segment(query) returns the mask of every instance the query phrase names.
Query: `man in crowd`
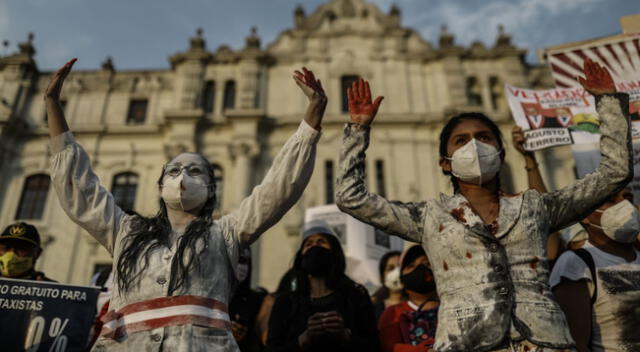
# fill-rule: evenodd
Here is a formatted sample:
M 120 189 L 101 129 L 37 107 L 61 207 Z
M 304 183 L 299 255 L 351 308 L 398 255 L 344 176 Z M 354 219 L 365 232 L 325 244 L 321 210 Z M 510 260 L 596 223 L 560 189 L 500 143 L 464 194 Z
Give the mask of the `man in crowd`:
M 598 352 L 631 351 L 640 351 L 640 253 L 633 246 L 640 230 L 640 215 L 636 207 L 632 204 L 633 196 L 630 188 L 626 188 L 612 197 L 581 222 L 588 235 L 588 240 L 583 247 L 574 251 L 567 251 L 559 258 L 550 277 L 550 285 L 557 300 L 564 311 L 579 352 L 588 351 Z
M 44 273 L 35 270 L 35 265 L 37 260 L 42 252 L 40 236 L 35 226 L 22 222 L 8 226 L 0 236 L 0 277 L 8 278 L 32 280 L 45 281 L 53 281 L 45 276 Z

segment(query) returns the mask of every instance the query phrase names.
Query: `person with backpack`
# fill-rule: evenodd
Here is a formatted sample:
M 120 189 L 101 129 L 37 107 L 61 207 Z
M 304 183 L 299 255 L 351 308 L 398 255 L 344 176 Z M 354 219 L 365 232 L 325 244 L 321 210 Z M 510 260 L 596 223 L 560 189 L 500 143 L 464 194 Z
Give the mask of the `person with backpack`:
M 633 196 L 630 188 L 626 188 L 609 199 L 581 222 L 588 234 L 588 242 L 581 248 L 563 253 L 558 260 L 550 277 L 550 283 L 553 293 L 565 314 L 573 337 L 576 342 L 578 352 L 587 351 L 623 352 L 640 351 L 640 253 L 633 245 L 640 231 L 640 215 L 636 206 L 632 204 Z

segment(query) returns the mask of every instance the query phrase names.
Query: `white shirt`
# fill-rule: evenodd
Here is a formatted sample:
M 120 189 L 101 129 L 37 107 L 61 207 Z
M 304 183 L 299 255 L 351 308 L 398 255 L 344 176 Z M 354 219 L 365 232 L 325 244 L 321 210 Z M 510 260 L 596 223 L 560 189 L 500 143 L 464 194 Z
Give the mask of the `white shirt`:
M 605 252 L 587 242 L 584 247 L 591 255 L 595 263 L 597 280 L 597 297 L 592 310 L 592 351 L 623 352 L 640 351 L 640 253 L 635 249 L 636 257 L 633 261 L 629 262 L 622 258 Z M 552 288 L 558 285 L 563 277 L 573 281 L 585 279 L 591 296 L 594 290 L 591 273 L 586 263 L 572 251 L 564 252 L 557 261 L 550 277 L 550 284 Z
M 303 121 L 294 135 L 290 137 L 274 159 L 271 167 L 261 184 L 255 187 L 249 196 L 243 200 L 236 210 L 214 221 L 210 228 L 206 247 L 203 239 L 198 246 L 203 249 L 201 262 L 190 272 L 189 280 L 172 294 L 197 296 L 216 300 L 228 306 L 233 288 L 237 283 L 237 268 L 240 249 L 248 246 L 273 225 L 298 201 L 308 183 L 313 171 L 317 142 L 321 134 Z M 130 226 L 135 217 L 128 215 L 117 206 L 111 193 L 100 185 L 99 179 L 91 169 L 91 161 L 69 131 L 52 139 L 52 182 L 62 208 L 72 220 L 82 227 L 111 253 L 115 264 L 129 240 Z M 94 351 L 180 351 L 184 352 L 207 351 L 239 351 L 230 331 L 214 329 L 193 324 L 184 324 L 131 333 L 122 342 L 103 337 L 97 340 Z M 141 274 L 138 283 L 122 293 L 117 285 L 113 285 L 109 309 L 117 311 L 130 304 L 170 295 L 169 284 L 172 275 L 171 266 L 177 246 L 178 236 L 171 236 L 169 245 L 153 249 L 147 257 L 148 266 Z M 114 270 L 113 280 L 117 283 L 118 273 Z

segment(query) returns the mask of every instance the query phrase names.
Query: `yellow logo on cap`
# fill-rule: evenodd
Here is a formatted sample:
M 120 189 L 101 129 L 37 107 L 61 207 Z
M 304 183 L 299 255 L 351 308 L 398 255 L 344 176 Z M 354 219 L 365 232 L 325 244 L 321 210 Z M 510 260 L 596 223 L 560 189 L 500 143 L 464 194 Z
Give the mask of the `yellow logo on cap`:
M 18 237 L 22 236 L 26 233 L 26 229 L 24 226 L 18 225 L 17 226 L 13 226 L 9 231 L 11 236 Z

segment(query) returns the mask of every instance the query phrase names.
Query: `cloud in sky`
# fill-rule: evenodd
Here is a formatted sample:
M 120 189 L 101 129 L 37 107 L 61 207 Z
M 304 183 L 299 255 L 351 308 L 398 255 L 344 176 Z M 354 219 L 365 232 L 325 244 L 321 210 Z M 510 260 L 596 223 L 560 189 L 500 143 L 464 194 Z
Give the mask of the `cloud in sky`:
M 434 31 L 433 21 L 439 19 L 450 26 L 451 31 L 457 34 L 463 42 L 467 43 L 477 39 L 477 35 L 484 35 L 488 32 L 493 32 L 501 23 L 512 30 L 527 28 L 535 29 L 548 18 L 579 12 L 586 12 L 590 6 L 604 0 L 577 0 L 567 1 L 545 0 L 521 0 L 519 1 L 499 1 L 487 2 L 478 7 L 466 6 L 458 2 L 440 2 L 433 12 L 423 12 L 414 19 L 409 19 L 424 32 Z M 538 28 L 539 32 L 545 29 Z
M 455 33 L 457 42 L 466 45 L 478 40 L 492 46 L 497 35 L 497 25 L 504 25 L 507 32 L 512 35 L 514 44 L 529 49 L 528 61 L 535 62 L 535 50 L 543 47 L 608 35 L 620 32 L 618 20 L 623 14 L 640 13 L 640 4 L 633 1 L 613 0 L 567 0 L 563 1 L 551 0 L 511 0 L 471 1 L 439 1 L 431 2 L 427 5 L 425 1 L 417 0 L 394 1 L 388 0 L 371 0 L 385 8 L 394 3 L 402 5 L 404 24 L 417 30 L 428 40 L 437 41 L 441 25 L 446 24 L 450 32 Z
M 77 67 L 95 69 L 107 55 L 113 56 L 117 69 L 147 69 L 168 67 L 168 56 L 187 47 L 188 41 L 198 27 L 203 27 L 209 50 L 214 50 L 223 43 L 236 48 L 242 47 L 251 27 L 257 26 L 264 46 L 276 38 L 278 33 L 293 26 L 293 9 L 302 2 L 308 14 L 327 0 L 192 0 L 184 2 L 153 0 L 121 0 L 99 1 L 73 0 L 0 0 L 0 40 L 9 39 L 15 51 L 15 44 L 26 39 L 28 32 L 35 32 L 36 60 L 42 69 L 53 69 L 62 64 L 70 56 L 81 57 Z M 529 48 L 528 61 L 535 62 L 535 50 L 542 47 L 619 33 L 619 17 L 625 14 L 640 13 L 640 3 L 636 0 L 485 0 L 481 1 L 459 0 L 368 0 L 378 5 L 386 13 L 394 2 L 402 9 L 402 23 L 419 31 L 425 39 L 433 43 L 437 42 L 440 26 L 446 23 L 459 44 L 467 45 L 477 39 L 490 46 L 494 43 L 498 24 L 503 24 L 517 46 Z

